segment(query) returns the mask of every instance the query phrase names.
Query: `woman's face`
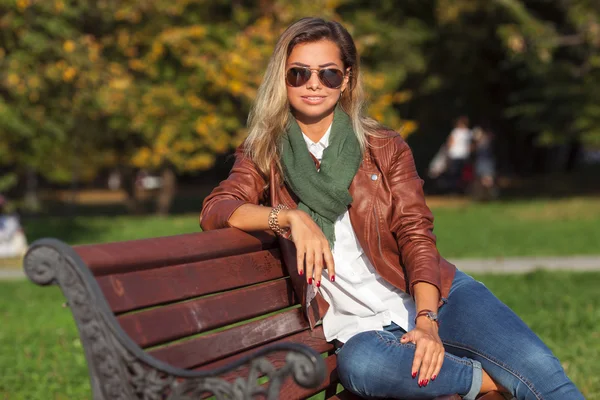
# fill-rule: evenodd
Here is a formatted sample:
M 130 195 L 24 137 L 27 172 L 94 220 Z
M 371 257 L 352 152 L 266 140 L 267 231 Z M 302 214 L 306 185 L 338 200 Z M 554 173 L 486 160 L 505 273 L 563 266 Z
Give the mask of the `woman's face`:
M 286 67 L 286 72 L 293 67 L 305 67 L 314 70 L 306 83 L 298 87 L 293 87 L 287 84 L 287 95 L 295 117 L 305 123 L 316 122 L 331 114 L 348 82 L 348 76 L 346 72 L 341 87 L 334 89 L 328 87 L 319 80 L 317 69 L 333 68 L 344 71 L 344 67 L 340 55 L 340 51 L 337 45 L 329 40 L 321 40 L 316 42 L 302 43 L 295 46 L 287 60 Z

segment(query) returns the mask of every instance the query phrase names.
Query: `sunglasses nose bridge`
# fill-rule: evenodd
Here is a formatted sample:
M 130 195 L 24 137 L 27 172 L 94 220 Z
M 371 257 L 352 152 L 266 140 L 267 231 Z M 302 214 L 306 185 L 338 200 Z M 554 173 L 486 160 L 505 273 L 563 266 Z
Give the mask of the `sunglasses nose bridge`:
M 305 84 L 309 87 L 318 87 L 322 84 L 321 83 L 319 76 L 319 72 L 321 72 L 317 69 L 311 69 L 309 70 L 310 74 L 309 78 Z

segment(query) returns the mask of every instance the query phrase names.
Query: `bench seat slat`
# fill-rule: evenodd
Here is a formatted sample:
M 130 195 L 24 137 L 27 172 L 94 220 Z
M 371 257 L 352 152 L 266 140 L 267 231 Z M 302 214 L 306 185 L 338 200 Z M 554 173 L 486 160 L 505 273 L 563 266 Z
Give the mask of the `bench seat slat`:
M 240 352 L 290 335 L 309 328 L 300 310 L 296 308 L 264 319 L 255 321 L 219 332 L 209 334 L 150 351 L 151 355 L 174 366 L 187 369 L 199 366 Z
M 220 294 L 134 313 L 121 315 L 117 319 L 126 333 L 142 348 L 153 346 L 217 328 L 286 308 L 295 304 L 293 290 L 287 278 Z
M 272 249 L 263 251 L 211 260 L 166 267 L 98 277 L 97 280 L 113 312 L 117 314 L 142 308 L 177 301 L 251 285 L 286 276 L 285 268 L 281 262 L 279 249 Z

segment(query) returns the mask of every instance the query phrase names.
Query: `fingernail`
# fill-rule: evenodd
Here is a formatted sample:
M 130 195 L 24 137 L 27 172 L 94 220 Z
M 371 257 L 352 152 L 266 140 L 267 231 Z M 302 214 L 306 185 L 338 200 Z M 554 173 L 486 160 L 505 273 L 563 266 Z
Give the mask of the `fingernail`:
M 311 285 L 312 284 L 312 280 L 314 279 L 310 278 L 308 280 L 308 284 Z
M 304 273 L 304 271 L 302 270 L 301 271 L 300 269 L 299 274 L 301 277 Z
M 317 281 L 316 286 L 319 287 L 320 287 L 321 283 L 320 285 L 320 281 Z
M 335 275 L 332 275 L 331 278 L 331 282 L 335 282 Z
M 419 387 L 423 387 L 423 380 L 420 380 L 419 383 Z
M 412 375 L 413 380 L 416 376 L 418 374 L 416 373 L 418 372 L 413 372 Z
M 429 379 L 427 379 L 426 381 L 425 379 L 424 386 L 427 386 L 429 382 Z
M 433 382 L 437 377 L 437 375 L 433 375 L 431 379 Z

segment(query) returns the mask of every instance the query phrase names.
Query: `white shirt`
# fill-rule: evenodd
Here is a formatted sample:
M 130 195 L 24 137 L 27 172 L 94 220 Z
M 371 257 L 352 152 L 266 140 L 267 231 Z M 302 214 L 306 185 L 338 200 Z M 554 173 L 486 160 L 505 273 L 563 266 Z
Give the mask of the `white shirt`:
M 10 258 L 22 256 L 27 251 L 27 243 L 26 238 L 21 228 L 18 217 L 13 215 L 0 215 L 0 258 Z
M 393 322 L 408 331 L 414 328 L 413 320 L 416 313 L 416 308 L 412 297 L 385 281 L 376 271 L 364 253 L 353 229 L 348 210 L 337 219 L 334 225 L 336 241 L 332 252 L 335 264 L 335 282 L 330 282 L 327 270 L 323 270 L 320 292 L 330 306 L 323 320 L 324 333 L 327 341 L 337 339 L 344 343 L 357 333 L 372 330 L 379 330 Z M 310 152 L 320 161 L 329 143 L 331 126 L 319 142 L 315 143 L 303 134 L 306 143 Z
M 0 243 L 2 243 L 10 241 L 16 233 L 20 230 L 20 226 L 19 221 L 17 217 L 12 215 L 0 215 Z
M 451 133 L 451 144 L 448 150 L 448 156 L 452 159 L 466 159 L 469 157 L 472 138 L 472 133 L 470 129 L 464 128 L 454 128 Z

